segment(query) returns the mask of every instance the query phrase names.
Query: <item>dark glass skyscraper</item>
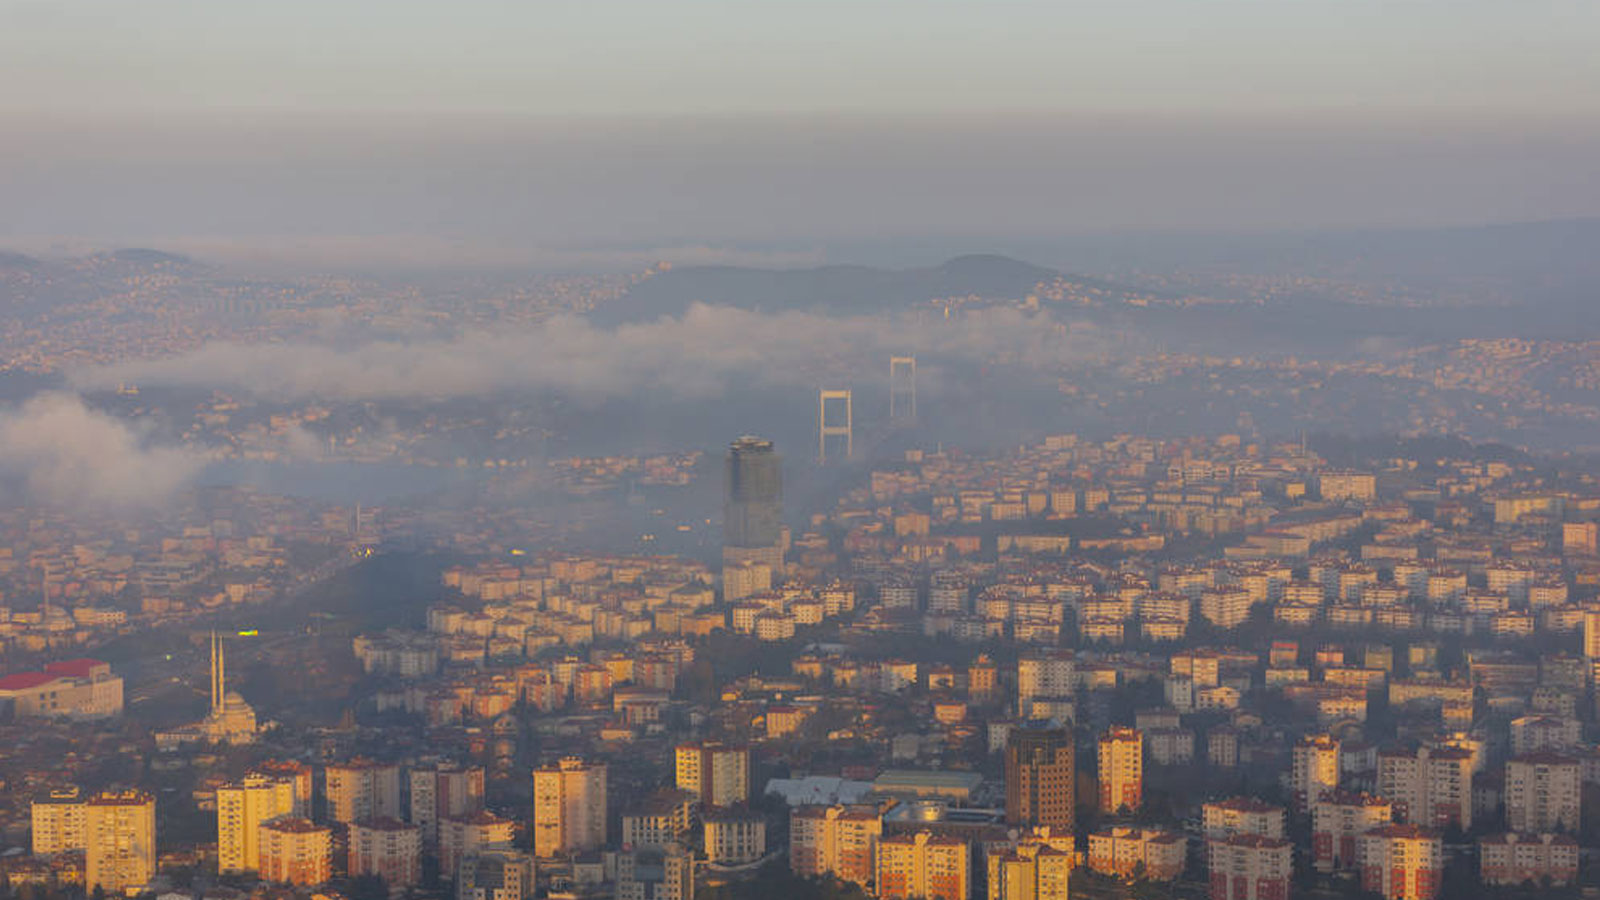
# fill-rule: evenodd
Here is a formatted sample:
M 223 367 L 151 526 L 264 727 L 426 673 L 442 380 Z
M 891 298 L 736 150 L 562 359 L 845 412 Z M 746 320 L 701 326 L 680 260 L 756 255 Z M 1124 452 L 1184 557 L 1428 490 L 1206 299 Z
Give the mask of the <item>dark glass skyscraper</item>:
M 744 550 L 761 550 L 778 547 L 781 539 L 782 487 L 780 459 L 771 441 L 746 435 L 732 443 L 727 457 L 724 517 L 724 548 Z
M 1075 749 L 1071 733 L 1053 722 L 1036 720 L 1014 728 L 1010 734 L 1005 752 L 1006 818 L 1009 823 L 1024 825 L 1050 825 L 1071 834 L 1075 825 Z

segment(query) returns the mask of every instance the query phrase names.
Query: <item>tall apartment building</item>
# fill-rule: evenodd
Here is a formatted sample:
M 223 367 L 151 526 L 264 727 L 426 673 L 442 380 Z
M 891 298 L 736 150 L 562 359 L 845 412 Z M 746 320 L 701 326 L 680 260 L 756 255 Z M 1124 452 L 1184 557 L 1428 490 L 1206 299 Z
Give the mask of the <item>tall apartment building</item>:
M 1060 834 L 1046 826 L 1024 834 L 1012 845 L 999 844 L 988 846 L 985 856 L 987 879 L 987 900 L 1068 900 L 1071 874 L 1076 862 L 1075 838 L 1070 834 Z
M 571 757 L 534 771 L 534 816 L 533 823 L 535 855 L 542 858 L 597 848 L 605 844 L 607 835 L 607 767 L 603 764 L 593 764 Z
M 1124 727 L 1113 727 L 1098 740 L 1098 780 L 1099 808 L 1102 813 L 1113 814 L 1123 810 L 1134 812 L 1142 805 L 1142 781 L 1143 741 L 1141 733 L 1136 729 Z
M 351 824 L 348 833 L 348 871 L 352 876 L 373 875 L 382 878 L 392 891 L 414 886 L 421 880 L 422 846 L 420 828 L 391 818 L 381 818 Z
M 1567 554 L 1594 555 L 1600 547 L 1600 524 L 1592 521 L 1563 523 L 1562 532 L 1563 552 Z
M 677 746 L 675 753 L 676 788 L 695 794 L 704 807 L 725 807 L 748 801 L 750 791 L 749 748 L 714 742 L 697 742 Z
M 1289 840 L 1256 835 L 1236 835 L 1232 837 L 1208 841 L 1210 900 L 1287 900 L 1292 873 L 1293 845 Z
M 260 833 L 263 825 L 281 817 L 293 815 L 295 807 L 294 782 L 251 773 L 239 781 L 220 786 L 216 791 L 218 855 L 218 871 L 224 874 L 255 872 L 260 868 Z
M 329 827 L 316 824 L 305 818 L 283 817 L 262 825 L 259 836 L 259 874 L 264 881 L 302 886 L 322 885 L 332 877 L 332 831 Z
M 1536 833 L 1562 831 L 1576 831 L 1580 824 L 1581 775 L 1579 761 L 1547 750 L 1513 757 L 1506 763 L 1504 793 L 1507 825 L 1514 832 Z
M 720 864 L 741 864 L 755 861 L 766 853 L 766 822 L 763 816 L 753 813 L 737 813 L 713 812 L 704 816 L 703 825 L 703 844 L 708 862 Z
M 1600 659 L 1600 607 L 1591 607 L 1584 610 L 1582 625 L 1583 654 L 1587 659 L 1592 660 Z
M 483 850 L 510 849 L 514 841 L 515 822 L 482 810 L 464 816 L 445 818 L 439 824 L 439 869 L 441 878 L 454 878 L 463 860 Z
M 1315 868 L 1322 872 L 1355 870 L 1360 864 L 1360 843 L 1362 835 L 1371 830 L 1392 823 L 1393 808 L 1388 800 L 1365 794 L 1341 791 L 1324 794 L 1312 808 L 1312 854 Z
M 98 888 L 109 894 L 120 894 L 147 884 L 154 877 L 156 856 L 155 799 L 149 794 L 138 790 L 103 791 L 90 797 L 85 804 L 86 855 L 85 886 L 91 890 Z
M 1075 827 L 1075 752 L 1071 734 L 1065 729 L 1044 723 L 1034 722 L 1012 729 L 1005 749 L 1006 815 L 1008 823 L 1024 825 L 1047 825 L 1070 833 Z
M 1469 830 L 1472 823 L 1472 754 L 1470 750 L 1452 747 L 1423 747 L 1415 751 L 1393 750 L 1379 752 L 1377 794 L 1394 802 L 1396 818 L 1403 822 L 1437 828 L 1453 825 Z
M 1371 473 L 1347 471 L 1325 471 L 1317 476 L 1318 490 L 1323 500 L 1331 502 L 1353 501 L 1366 503 L 1375 500 L 1375 476 Z
M 412 768 L 408 774 L 410 790 L 410 822 L 420 827 L 425 846 L 435 846 L 439 839 L 439 823 L 442 819 L 468 817 L 484 809 L 485 773 L 483 767 L 458 765 L 454 763 L 439 763 L 426 767 Z
M 1388 900 L 1433 900 L 1438 894 L 1442 873 L 1442 840 L 1437 832 L 1417 825 L 1393 824 L 1371 830 L 1361 837 L 1361 885 L 1364 890 L 1376 892 Z
M 1239 732 L 1231 727 L 1218 725 L 1208 729 L 1206 736 L 1207 751 L 1206 756 L 1208 765 L 1215 768 L 1236 768 L 1239 762 Z
M 85 802 L 81 792 L 77 787 L 51 789 L 34 800 L 31 807 L 32 851 L 34 856 L 46 856 L 69 851 L 84 851 L 87 847 L 87 814 Z
M 1253 602 L 1248 592 L 1238 588 L 1203 589 L 1196 604 L 1200 616 L 1219 628 L 1231 629 L 1240 626 L 1248 619 Z
M 969 611 L 970 606 L 969 597 L 971 589 L 970 584 L 966 577 L 959 572 L 946 570 L 934 573 L 930 580 L 928 607 L 928 612 L 937 613 L 963 614 Z
M 878 841 L 875 886 L 878 900 L 968 900 L 971 888 L 970 849 L 967 842 L 955 837 L 920 831 L 913 834 L 887 836 Z
M 876 852 L 883 830 L 882 813 L 874 806 L 836 806 L 801 806 L 792 811 L 790 818 L 790 862 L 793 873 L 803 877 L 821 877 L 827 875 L 865 887 L 876 877 Z
M 397 819 L 402 816 L 400 766 L 357 758 L 347 762 L 327 764 L 324 769 L 324 793 L 328 819 L 345 824 L 380 818 Z
M 997 690 L 997 668 L 987 654 L 981 654 L 967 669 L 967 690 L 969 699 L 975 702 L 986 702 L 993 699 Z
M 1295 809 L 1302 813 L 1308 811 L 1323 792 L 1336 790 L 1339 784 L 1340 766 L 1340 742 L 1329 735 L 1309 735 L 1297 742 L 1292 751 L 1291 787 Z
M 525 854 L 508 851 L 491 851 L 478 854 L 464 861 L 457 878 L 455 900 L 526 900 L 533 896 L 535 885 L 535 862 Z

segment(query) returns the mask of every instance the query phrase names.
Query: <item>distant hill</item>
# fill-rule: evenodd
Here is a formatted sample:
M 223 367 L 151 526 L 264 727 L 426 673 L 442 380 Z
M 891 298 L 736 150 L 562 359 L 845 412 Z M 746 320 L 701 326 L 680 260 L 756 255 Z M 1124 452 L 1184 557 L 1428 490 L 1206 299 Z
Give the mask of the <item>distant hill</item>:
M 1039 283 L 1061 277 L 1088 285 L 1105 286 L 1095 280 L 1065 276 L 1056 271 L 999 255 L 982 254 L 957 257 L 936 267 L 896 270 L 857 266 L 828 266 L 805 269 L 774 270 L 720 266 L 687 266 L 656 275 L 633 287 L 626 295 L 593 311 L 590 316 L 597 324 L 609 326 L 681 315 L 696 302 L 767 312 L 806 310 L 840 315 L 880 313 L 920 305 L 939 298 L 974 295 L 1002 299 L 1022 299 Z
M 8 251 L 0 250 L 0 269 L 36 269 L 41 265 L 40 261 L 32 257 L 22 254 Z
M 162 264 L 167 263 L 185 265 L 191 264 L 192 260 L 185 256 L 147 248 L 127 248 L 114 251 L 111 256 L 115 261 L 138 264 Z

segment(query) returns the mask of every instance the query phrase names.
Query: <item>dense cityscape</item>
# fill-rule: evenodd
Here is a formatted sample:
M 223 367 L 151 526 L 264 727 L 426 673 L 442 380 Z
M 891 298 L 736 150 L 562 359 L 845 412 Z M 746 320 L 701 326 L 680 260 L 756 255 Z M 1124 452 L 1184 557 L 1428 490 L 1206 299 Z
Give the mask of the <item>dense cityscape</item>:
M 0 0 L 0 900 L 1600 900 L 1600 31 L 1600 2 L 828 0 L 338 0 Z
M 496 897 L 726 897 L 864 893 L 881 898 L 1144 896 L 1456 896 L 1469 884 L 1575 889 L 1590 877 L 1579 848 L 1599 825 L 1583 815 L 1600 783 L 1590 687 L 1600 649 L 1600 485 L 1592 473 L 1497 448 L 1398 440 L 1379 455 L 1335 465 L 1301 442 L 1261 443 L 1234 434 L 1182 440 L 1062 435 L 1003 453 L 917 448 L 854 470 L 830 508 L 786 525 L 782 458 L 771 441 L 744 436 L 723 457 L 720 559 L 496 546 L 465 556 L 460 535 L 398 541 L 407 517 L 218 488 L 202 491 L 192 512 L 141 530 L 19 515 L 8 526 L 7 658 L 40 664 L 0 678 L 8 713 L 3 822 L 13 891 L 239 895 L 304 891 Z

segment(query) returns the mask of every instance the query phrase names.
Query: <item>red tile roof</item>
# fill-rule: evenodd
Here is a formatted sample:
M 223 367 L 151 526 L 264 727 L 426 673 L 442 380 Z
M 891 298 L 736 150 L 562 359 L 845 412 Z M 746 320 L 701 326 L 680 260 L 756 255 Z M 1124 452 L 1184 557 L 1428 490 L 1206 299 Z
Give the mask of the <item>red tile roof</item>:
M 68 677 L 87 677 L 92 674 L 95 669 L 105 666 L 104 662 L 90 658 L 73 659 L 46 664 L 45 671 L 51 674 Z
M 0 691 L 11 691 L 32 689 L 56 680 L 59 676 L 44 672 L 22 672 L 0 677 Z

